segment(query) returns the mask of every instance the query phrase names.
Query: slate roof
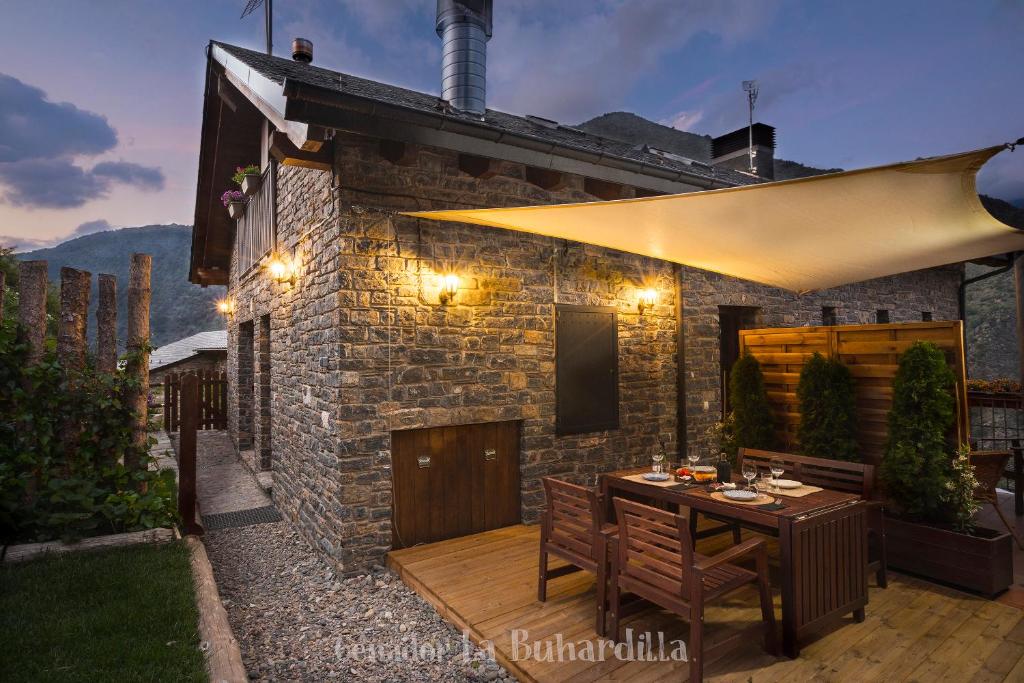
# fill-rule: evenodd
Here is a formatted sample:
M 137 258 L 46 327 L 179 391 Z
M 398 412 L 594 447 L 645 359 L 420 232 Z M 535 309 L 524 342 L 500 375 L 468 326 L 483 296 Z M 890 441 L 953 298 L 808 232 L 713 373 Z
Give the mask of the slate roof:
M 370 80 L 308 64 L 273 56 L 220 42 L 212 42 L 268 79 L 283 85 L 286 79 L 316 87 L 458 121 L 485 129 L 532 138 L 544 143 L 619 158 L 685 173 L 719 182 L 723 185 L 746 185 L 761 182 L 759 178 L 730 169 L 714 167 L 703 161 L 690 159 L 674 154 L 657 153 L 644 146 L 603 137 L 535 116 L 519 116 L 487 108 L 484 119 L 451 108 L 437 96 Z
M 212 331 L 202 332 L 164 345 L 154 350 L 150 357 L 149 370 L 155 370 L 185 360 L 203 351 L 227 351 L 227 330 Z

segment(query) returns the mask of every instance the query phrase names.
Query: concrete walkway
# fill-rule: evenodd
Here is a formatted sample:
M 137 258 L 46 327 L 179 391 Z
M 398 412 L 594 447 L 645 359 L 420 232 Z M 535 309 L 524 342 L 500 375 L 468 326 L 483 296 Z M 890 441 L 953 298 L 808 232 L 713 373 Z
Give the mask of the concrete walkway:
M 271 498 L 236 454 L 233 444 L 225 431 L 205 430 L 197 432 L 197 494 L 200 510 L 204 519 L 211 516 L 274 507 Z M 178 446 L 178 434 L 171 434 L 170 440 L 176 451 Z

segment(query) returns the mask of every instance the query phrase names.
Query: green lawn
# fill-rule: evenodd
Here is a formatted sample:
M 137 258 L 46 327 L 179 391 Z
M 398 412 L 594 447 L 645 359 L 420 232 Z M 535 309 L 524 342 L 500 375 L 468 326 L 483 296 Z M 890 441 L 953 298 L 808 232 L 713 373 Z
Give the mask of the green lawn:
M 198 648 L 197 618 L 188 550 L 183 542 L 66 555 L 19 564 L 0 564 L 0 681 L 206 681 L 203 657 Z

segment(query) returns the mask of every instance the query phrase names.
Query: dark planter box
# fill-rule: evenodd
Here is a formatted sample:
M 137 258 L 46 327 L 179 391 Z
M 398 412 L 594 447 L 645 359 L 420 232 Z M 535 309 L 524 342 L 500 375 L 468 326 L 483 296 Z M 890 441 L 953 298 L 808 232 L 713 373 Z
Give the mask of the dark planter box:
M 893 568 L 990 596 L 1002 592 L 1013 582 L 1012 543 L 1010 534 L 982 527 L 975 527 L 975 535 L 961 534 L 948 529 L 886 517 L 885 526 L 888 565 Z

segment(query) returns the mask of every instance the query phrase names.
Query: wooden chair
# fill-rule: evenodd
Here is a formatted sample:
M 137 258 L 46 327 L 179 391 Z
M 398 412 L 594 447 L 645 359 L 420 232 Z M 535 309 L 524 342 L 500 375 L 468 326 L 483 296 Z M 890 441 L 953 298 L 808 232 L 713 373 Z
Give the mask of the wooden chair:
M 597 606 L 595 629 L 600 636 L 605 636 L 605 621 L 607 574 L 607 537 L 615 531 L 614 526 L 604 524 L 603 497 L 594 489 L 573 484 L 545 476 L 543 480 L 547 506 L 542 510 L 538 586 L 538 602 L 546 601 L 547 580 L 582 570 L 596 573 Z M 552 569 L 548 568 L 548 554 L 566 561 L 568 565 Z
M 705 656 L 703 649 L 704 608 L 709 601 L 751 583 L 756 583 L 759 592 L 766 650 L 773 655 L 777 653 L 776 625 L 768 574 L 767 548 L 762 539 L 750 539 L 712 557 L 702 556 L 694 551 L 686 517 L 617 497 L 613 500 L 618 522 L 618 534 L 612 541 L 609 614 L 611 618 L 611 638 L 620 641 L 620 622 L 624 614 L 622 595 L 625 591 L 683 617 L 690 625 L 688 652 L 690 664 L 690 681 L 701 681 Z M 731 562 L 746 558 L 755 560 L 756 572 L 737 566 Z
M 1014 527 L 1006 518 L 999 506 L 998 500 L 997 487 L 1000 480 L 1004 475 L 1008 461 L 1011 455 L 1010 451 L 972 451 L 969 457 L 970 463 L 974 468 L 974 474 L 978 481 L 978 485 L 973 495 L 977 501 L 984 504 L 991 504 L 1004 525 L 1020 547 L 1024 550 L 1024 543 Z
M 741 471 L 744 463 L 753 463 L 761 470 L 769 470 L 771 462 L 776 460 L 782 463 L 784 470 L 783 477 L 798 480 L 803 483 L 828 489 L 858 494 L 867 502 L 869 557 L 868 570 L 875 572 L 878 587 L 887 588 L 887 565 L 884 514 L 884 507 L 881 501 L 872 500 L 874 481 L 874 469 L 872 465 L 754 449 L 740 448 L 738 452 L 737 470 Z M 705 536 L 723 532 L 727 528 L 717 527 L 701 531 Z M 734 542 L 739 526 L 733 523 L 727 527 L 734 533 Z M 691 529 L 695 528 L 697 515 L 691 515 Z

